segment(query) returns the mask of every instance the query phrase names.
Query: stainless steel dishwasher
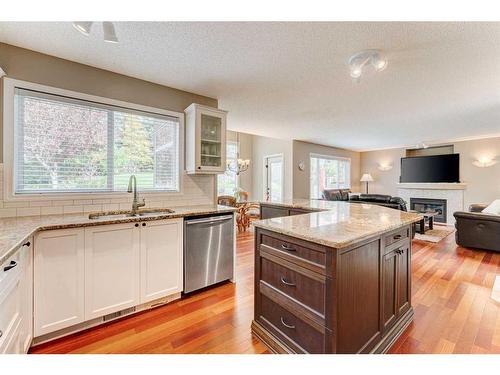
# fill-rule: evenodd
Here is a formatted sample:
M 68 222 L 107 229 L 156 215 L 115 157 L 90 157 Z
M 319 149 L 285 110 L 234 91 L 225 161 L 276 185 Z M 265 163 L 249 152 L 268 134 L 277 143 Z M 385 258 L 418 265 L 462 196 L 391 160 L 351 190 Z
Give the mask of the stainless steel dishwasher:
M 184 292 L 188 293 L 207 286 L 233 278 L 234 242 L 234 222 L 233 215 L 224 215 L 222 216 L 214 216 L 199 218 L 189 218 L 184 220 Z

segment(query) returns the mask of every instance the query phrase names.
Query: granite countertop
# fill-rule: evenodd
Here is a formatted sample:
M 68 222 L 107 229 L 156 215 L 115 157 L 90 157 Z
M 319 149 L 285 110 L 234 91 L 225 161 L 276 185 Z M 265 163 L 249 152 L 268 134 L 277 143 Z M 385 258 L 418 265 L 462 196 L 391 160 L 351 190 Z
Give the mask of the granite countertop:
M 194 216 L 209 214 L 228 213 L 233 213 L 236 209 L 228 206 L 212 206 L 178 207 L 172 207 L 174 213 L 164 213 L 152 214 L 145 216 L 112 218 L 106 217 L 102 217 L 95 219 L 89 219 L 89 214 L 44 215 L 40 216 L 18 217 L 4 218 L 0 219 L 0 264 L 4 262 L 9 257 L 32 235 L 36 232 L 42 230 L 64 229 L 91 226 L 132 222 L 138 222 Z
M 267 204 L 285 207 L 318 210 L 318 212 L 255 221 L 251 223 L 256 227 L 302 239 L 335 248 L 340 248 L 348 246 L 365 239 L 421 220 L 421 215 L 414 213 L 405 212 L 394 209 L 376 205 L 360 203 L 351 203 L 340 201 L 329 201 L 300 199 L 285 201 L 279 203 L 265 202 Z

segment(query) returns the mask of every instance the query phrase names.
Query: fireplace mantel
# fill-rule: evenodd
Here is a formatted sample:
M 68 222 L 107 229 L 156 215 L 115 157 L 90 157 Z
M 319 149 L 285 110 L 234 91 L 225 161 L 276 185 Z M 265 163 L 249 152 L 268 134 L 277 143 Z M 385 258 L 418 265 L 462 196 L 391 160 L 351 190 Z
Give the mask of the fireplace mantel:
M 397 183 L 398 189 L 415 189 L 424 190 L 428 189 L 435 190 L 465 190 L 468 184 L 465 183 Z
M 465 183 L 397 183 L 397 195 L 406 201 L 408 207 L 410 207 L 411 198 L 443 199 L 447 201 L 447 213 L 446 217 L 448 225 L 453 225 L 455 221 L 454 218 L 453 213 L 457 211 L 463 211 L 464 207 L 464 195 L 467 184 Z

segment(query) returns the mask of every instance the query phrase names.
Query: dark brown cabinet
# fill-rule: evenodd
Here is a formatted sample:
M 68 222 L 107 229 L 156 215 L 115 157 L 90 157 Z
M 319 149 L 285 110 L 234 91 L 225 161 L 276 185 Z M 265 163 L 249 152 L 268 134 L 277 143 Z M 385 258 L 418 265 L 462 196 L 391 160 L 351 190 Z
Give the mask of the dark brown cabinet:
M 261 219 L 268 219 L 272 218 L 279 217 L 289 216 L 289 209 L 287 208 L 281 208 L 274 206 L 269 206 L 261 204 Z
M 325 246 L 259 228 L 255 232 L 255 308 L 251 331 L 273 351 L 279 353 L 381 353 L 387 351 L 395 340 L 412 320 L 411 295 L 410 286 L 411 278 L 410 265 L 411 245 L 409 240 L 410 226 L 372 237 L 347 247 L 338 249 Z
M 382 267 L 382 311 L 383 327 L 384 331 L 389 330 L 397 320 L 401 316 L 410 308 L 410 295 L 411 291 L 410 278 L 410 249 L 408 241 L 404 241 L 402 244 L 390 245 L 383 256 Z
M 268 219 L 277 217 L 281 217 L 297 215 L 314 212 L 316 211 L 297 208 L 282 207 L 272 204 L 261 203 L 261 219 Z

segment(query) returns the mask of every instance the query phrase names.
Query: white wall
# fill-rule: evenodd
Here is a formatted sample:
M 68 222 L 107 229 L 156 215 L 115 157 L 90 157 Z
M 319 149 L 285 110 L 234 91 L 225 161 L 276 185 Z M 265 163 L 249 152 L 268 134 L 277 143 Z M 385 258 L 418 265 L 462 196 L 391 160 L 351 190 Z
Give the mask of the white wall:
M 292 187 L 293 183 L 292 174 L 292 141 L 253 135 L 253 155 L 252 159 L 253 167 L 253 181 L 252 198 L 255 200 L 264 200 L 263 188 L 264 178 L 264 158 L 269 155 L 282 154 L 284 159 L 284 199 L 292 199 Z
M 460 176 L 461 182 L 467 183 L 467 187 L 465 191 L 465 209 L 472 203 L 489 203 L 495 199 L 500 199 L 500 141 L 500 137 L 486 139 L 457 142 L 453 143 L 454 147 L 454 152 L 460 154 Z M 400 174 L 400 158 L 405 156 L 405 149 L 388 149 L 388 150 L 365 152 L 361 153 L 361 173 L 371 173 L 375 181 L 370 184 L 370 192 L 375 193 L 395 195 Z M 489 167 L 481 168 L 474 165 L 472 162 L 484 156 L 488 156 L 499 161 L 499 163 Z M 390 171 L 380 171 L 378 168 L 379 163 L 388 163 L 394 165 Z

